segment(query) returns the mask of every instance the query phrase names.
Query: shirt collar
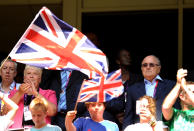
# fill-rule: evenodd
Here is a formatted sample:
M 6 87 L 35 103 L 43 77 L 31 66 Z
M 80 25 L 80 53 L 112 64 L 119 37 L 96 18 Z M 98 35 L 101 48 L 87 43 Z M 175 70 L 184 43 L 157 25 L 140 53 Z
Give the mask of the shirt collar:
M 10 86 L 10 90 L 13 90 L 16 86 L 16 82 L 14 81 L 13 81 Z M 2 81 L 0 84 L 0 90 L 4 92 L 2 88 Z
M 10 86 L 10 90 L 14 90 L 12 89 L 16 88 L 16 82 L 14 80 Z
M 156 80 L 164 81 L 163 80 L 158 74 L 153 80 L 152 82 L 151 82 L 144 78 L 144 83 L 146 84 L 151 83 L 155 83 Z

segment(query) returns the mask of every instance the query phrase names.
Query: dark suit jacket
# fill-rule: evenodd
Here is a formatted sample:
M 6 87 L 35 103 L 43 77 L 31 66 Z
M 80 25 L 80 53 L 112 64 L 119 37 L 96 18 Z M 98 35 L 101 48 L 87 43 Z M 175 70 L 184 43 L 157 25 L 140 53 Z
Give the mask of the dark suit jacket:
M 77 97 L 79 93 L 80 88 L 84 79 L 88 79 L 88 77 L 84 74 L 78 71 L 74 70 L 75 71 L 72 71 L 68 84 L 66 90 L 66 99 L 67 111 L 74 110 L 75 104 L 77 100 Z M 41 88 L 46 89 L 50 89 L 55 91 L 56 93 L 57 98 L 57 102 L 58 102 L 61 91 L 61 80 L 60 71 L 52 70 L 43 70 L 42 79 L 40 86 Z
M 136 83 L 129 87 L 128 86 L 127 93 L 127 100 L 125 108 L 125 114 L 123 124 L 123 129 L 125 129 L 125 127 L 131 124 L 133 124 L 139 122 L 139 117 L 140 116 L 136 115 L 136 100 L 137 100 L 141 97 L 145 95 L 146 95 L 146 93 L 144 81 L 142 81 L 137 83 Z M 176 83 L 173 81 L 164 79 L 163 81 L 159 81 L 157 88 L 155 97 L 156 101 L 157 111 L 156 110 L 157 116 L 157 120 L 161 120 L 162 109 L 161 111 L 163 101 L 168 94 L 174 86 Z M 175 108 L 176 108 L 180 109 L 180 105 L 178 100 L 175 104 Z

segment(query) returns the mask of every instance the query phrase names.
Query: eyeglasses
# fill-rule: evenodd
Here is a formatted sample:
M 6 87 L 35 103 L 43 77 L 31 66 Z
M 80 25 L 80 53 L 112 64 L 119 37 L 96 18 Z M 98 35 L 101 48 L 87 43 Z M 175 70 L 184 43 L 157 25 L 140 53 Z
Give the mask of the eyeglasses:
M 141 65 L 143 66 L 141 67 L 147 67 L 147 66 L 151 67 L 160 66 L 159 64 L 149 63 L 145 63 Z

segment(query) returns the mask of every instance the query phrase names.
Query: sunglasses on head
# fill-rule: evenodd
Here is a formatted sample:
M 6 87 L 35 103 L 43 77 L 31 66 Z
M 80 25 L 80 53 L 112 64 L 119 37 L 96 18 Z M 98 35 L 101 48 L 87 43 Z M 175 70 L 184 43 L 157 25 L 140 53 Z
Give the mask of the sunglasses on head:
M 159 64 L 149 63 L 145 63 L 141 65 L 143 66 L 141 67 L 147 67 L 147 66 L 151 67 L 160 66 Z

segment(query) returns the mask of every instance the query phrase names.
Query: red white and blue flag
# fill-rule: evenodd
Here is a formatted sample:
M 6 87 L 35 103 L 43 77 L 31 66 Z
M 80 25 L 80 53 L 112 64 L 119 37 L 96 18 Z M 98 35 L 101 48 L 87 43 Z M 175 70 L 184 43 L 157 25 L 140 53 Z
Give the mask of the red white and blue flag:
M 88 75 L 91 79 L 96 73 L 102 76 L 106 76 L 108 73 L 108 69 L 107 60 L 105 54 L 99 49 L 84 35 L 80 31 L 73 27 L 69 25 L 55 16 L 50 10 L 45 7 L 43 7 L 36 16 L 32 22 L 18 42 L 13 49 L 9 55 L 12 60 L 26 64 L 48 69 L 58 70 L 67 69 L 78 70 Z
M 122 83 L 121 74 L 121 69 L 117 70 L 108 74 L 105 80 L 101 79 L 104 77 L 96 77 L 95 79 L 89 80 L 84 81 L 83 86 L 81 89 L 80 94 L 78 98 L 78 102 L 105 102 L 110 100 L 121 95 L 123 93 L 124 89 L 124 87 Z

